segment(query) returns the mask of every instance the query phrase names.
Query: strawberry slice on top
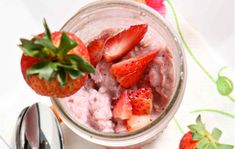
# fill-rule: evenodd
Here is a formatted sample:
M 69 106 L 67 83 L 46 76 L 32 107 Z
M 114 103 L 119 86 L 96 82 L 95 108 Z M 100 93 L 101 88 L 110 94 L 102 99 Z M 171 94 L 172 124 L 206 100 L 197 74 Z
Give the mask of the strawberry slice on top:
M 142 39 L 147 31 L 148 27 L 148 25 L 146 24 L 139 24 L 141 25 L 136 25 L 132 26 L 128 29 L 121 32 L 109 39 L 106 43 L 104 47 L 104 57 L 106 61 L 107 62 L 111 62 L 119 59 L 122 57 L 135 47 Z
M 96 66 L 98 63 L 102 58 L 104 50 L 104 46 L 107 40 L 110 36 L 110 34 L 108 33 L 103 34 L 101 37 L 95 39 L 89 43 L 87 47 L 90 57 L 91 64 L 94 66 Z
M 139 115 L 150 114 L 152 110 L 153 104 L 153 98 L 152 89 L 150 88 L 141 88 L 137 90 L 135 90 L 129 93 L 129 96 L 131 103 L 133 109 L 132 110 L 133 114 Z
M 129 119 L 132 115 L 132 106 L 130 102 L 130 99 L 129 99 L 127 91 L 124 91 L 120 97 L 121 98 L 117 99 L 117 102 L 115 106 L 114 105 L 113 113 L 113 117 L 116 118 L 123 120 Z
M 116 77 L 116 79 L 120 84 L 122 87 L 127 88 L 128 88 L 134 85 L 140 80 L 144 73 L 149 63 L 156 57 L 157 52 L 158 51 L 154 50 L 150 52 L 146 54 L 145 54 L 132 58 L 128 59 L 112 65 L 110 69 L 111 74 Z
M 142 128 L 146 126 L 152 122 L 153 120 L 151 116 L 152 115 L 140 115 L 142 116 L 137 115 L 133 115 L 130 119 L 127 120 L 126 125 L 128 131 L 134 131 Z

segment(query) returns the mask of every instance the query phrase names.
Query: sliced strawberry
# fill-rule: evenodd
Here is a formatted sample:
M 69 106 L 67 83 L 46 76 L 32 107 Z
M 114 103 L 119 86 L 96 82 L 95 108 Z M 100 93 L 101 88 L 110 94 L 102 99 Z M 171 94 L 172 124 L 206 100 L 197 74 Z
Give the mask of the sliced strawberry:
M 153 104 L 153 98 L 152 89 L 150 88 L 142 88 L 137 90 L 136 90 L 129 93 L 129 97 L 131 102 L 132 108 L 133 115 L 134 114 L 139 115 L 150 114 L 152 110 Z
M 126 92 L 125 90 L 119 99 L 116 100 L 118 100 L 115 106 L 114 107 L 113 112 L 113 116 L 114 118 L 118 118 L 122 120 L 129 119 L 132 115 L 132 108 L 129 97 L 128 96 L 127 90 Z
M 151 123 L 153 120 L 150 115 L 144 115 L 140 116 L 134 115 L 129 119 L 127 121 L 127 127 L 128 131 L 132 131 L 140 129 Z
M 94 66 L 98 65 L 97 64 L 101 59 L 102 58 L 104 49 L 104 45 L 106 41 L 109 37 L 110 35 L 107 33 L 101 36 L 101 37 L 94 40 L 89 43 L 87 47 L 90 57 L 91 64 Z
M 118 63 L 112 65 L 110 69 L 111 74 L 113 74 L 116 78 L 116 79 L 120 84 L 122 87 L 127 88 L 128 88 L 134 85 L 140 80 L 143 75 L 145 70 L 150 62 L 154 59 L 157 53 L 157 51 L 152 51 L 147 54 L 141 55 L 137 57 L 122 61 Z
M 135 47 L 142 39 L 147 31 L 148 27 L 148 25 L 146 24 L 139 24 L 141 25 L 136 25 L 132 26 L 128 29 L 121 32 L 109 39 L 106 43 L 104 49 L 104 57 L 107 62 L 111 62 L 117 60 L 123 56 Z

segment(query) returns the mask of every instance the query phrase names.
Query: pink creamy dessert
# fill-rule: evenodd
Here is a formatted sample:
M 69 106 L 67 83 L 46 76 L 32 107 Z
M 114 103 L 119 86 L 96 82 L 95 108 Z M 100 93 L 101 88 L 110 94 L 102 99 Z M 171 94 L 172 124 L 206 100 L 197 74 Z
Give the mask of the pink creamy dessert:
M 141 128 L 153 121 L 164 109 L 172 96 L 174 88 L 174 73 L 173 58 L 171 53 L 166 44 L 162 41 L 154 39 L 154 40 L 149 36 L 144 36 L 147 31 L 141 32 L 141 28 L 137 28 L 133 26 L 128 29 L 121 31 L 119 29 L 102 31 L 100 35 L 91 40 L 88 44 L 88 48 L 91 58 L 91 63 L 96 67 L 96 72 L 90 75 L 86 83 L 78 92 L 71 96 L 64 99 L 65 104 L 68 108 L 71 115 L 72 115 L 81 123 L 86 126 L 101 132 L 118 133 L 136 130 Z M 132 66 L 137 68 L 135 69 L 125 70 L 124 67 L 118 68 L 119 65 L 122 66 L 123 62 L 129 65 L 132 61 L 137 62 Z M 113 56 L 112 54 L 104 55 L 105 52 L 116 52 L 115 49 L 127 50 L 126 51 Z M 151 61 L 144 60 L 144 57 L 155 50 L 155 54 Z M 122 75 L 128 73 L 127 77 Z M 138 80 L 132 78 L 138 77 Z M 125 92 L 127 96 L 123 96 Z M 126 79 L 128 81 L 122 81 Z

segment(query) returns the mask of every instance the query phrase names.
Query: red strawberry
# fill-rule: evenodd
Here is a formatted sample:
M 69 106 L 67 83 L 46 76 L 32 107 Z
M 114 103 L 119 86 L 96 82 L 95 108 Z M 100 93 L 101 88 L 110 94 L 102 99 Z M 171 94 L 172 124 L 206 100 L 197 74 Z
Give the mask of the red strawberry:
M 45 33 L 37 36 L 30 40 L 25 39 L 21 39 L 21 45 L 18 46 L 23 50 L 21 61 L 21 69 L 25 80 L 30 87 L 37 93 L 44 96 L 62 97 L 69 96 L 75 93 L 84 83 L 87 78 L 87 73 L 94 72 L 94 68 L 89 63 L 89 56 L 88 51 L 82 41 L 72 33 L 58 32 L 51 33 L 45 21 L 44 25 L 45 29 Z
M 180 142 L 179 149 L 204 149 L 208 148 L 215 149 L 233 149 L 233 146 L 231 145 L 221 144 L 218 142 L 220 137 L 222 134 L 221 130 L 217 129 L 219 128 L 214 128 L 211 134 L 206 130 L 205 126 L 202 122 L 201 120 L 201 116 L 199 115 L 196 121 L 196 124 L 190 125 L 188 126 L 190 130 L 190 131 L 185 134 L 182 138 Z
M 110 69 L 111 74 L 113 74 L 116 78 L 116 79 L 120 84 L 122 87 L 127 88 L 128 88 L 134 85 L 140 80 L 143 75 L 145 70 L 150 62 L 154 59 L 157 53 L 157 51 L 152 51 L 147 54 L 141 55 L 134 58 L 131 58 L 120 62 L 112 65 Z
M 151 123 L 153 120 L 150 115 L 142 115 L 140 116 L 134 115 L 133 114 L 131 118 L 127 120 L 127 127 L 128 131 L 134 131 L 142 128 Z
M 192 140 L 192 133 L 190 130 L 189 132 L 185 134 L 181 140 L 180 145 L 180 147 L 178 148 L 183 149 L 196 149 L 196 147 L 199 142 L 198 140 Z
M 103 55 L 104 47 L 104 45 L 106 41 L 110 36 L 107 32 L 106 34 L 102 35 L 101 37 L 94 40 L 89 43 L 87 47 L 90 57 L 91 64 L 94 66 L 98 65 L 97 64 L 101 59 Z
M 128 96 L 127 90 L 126 92 L 125 90 L 119 99 L 116 100 L 118 100 L 115 106 L 114 107 L 113 112 L 113 116 L 114 118 L 118 118 L 122 120 L 124 120 L 129 119 L 132 115 L 132 108 L 129 97 Z
M 148 25 L 146 24 L 142 24 L 140 25 L 136 25 L 132 26 L 128 29 L 121 32 L 109 39 L 106 43 L 104 49 L 104 57 L 108 63 L 119 59 L 126 54 L 136 46 L 142 39 L 147 31 Z
M 138 115 L 150 114 L 152 110 L 153 96 L 151 88 L 142 88 L 137 90 L 136 90 L 129 93 L 129 96 L 131 103 L 133 109 L 132 110 L 133 114 Z

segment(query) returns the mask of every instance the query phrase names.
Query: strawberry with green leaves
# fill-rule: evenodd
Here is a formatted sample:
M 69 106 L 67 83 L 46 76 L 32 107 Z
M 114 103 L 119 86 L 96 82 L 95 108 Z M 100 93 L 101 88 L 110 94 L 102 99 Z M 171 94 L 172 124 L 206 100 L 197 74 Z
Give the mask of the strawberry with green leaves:
M 21 69 L 25 80 L 30 87 L 37 93 L 44 96 L 51 96 L 60 98 L 72 95 L 83 85 L 88 76 L 87 73 L 93 73 L 95 70 L 89 62 L 89 54 L 87 49 L 81 40 L 75 35 L 71 33 L 67 32 L 55 32 L 51 33 L 45 21 L 44 23 L 45 32 L 36 36 L 30 40 L 26 39 L 20 39 L 21 43 L 19 46 L 23 51 L 21 59 Z
M 185 134 L 181 140 L 179 147 L 179 149 L 233 149 L 233 146 L 231 145 L 222 144 L 218 142 L 222 134 L 222 131 L 217 128 L 214 128 L 211 133 L 206 130 L 205 125 L 202 123 L 201 118 L 201 117 L 200 114 L 196 120 L 196 124 L 190 125 L 187 127 L 191 130 L 189 132 Z

